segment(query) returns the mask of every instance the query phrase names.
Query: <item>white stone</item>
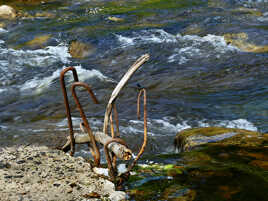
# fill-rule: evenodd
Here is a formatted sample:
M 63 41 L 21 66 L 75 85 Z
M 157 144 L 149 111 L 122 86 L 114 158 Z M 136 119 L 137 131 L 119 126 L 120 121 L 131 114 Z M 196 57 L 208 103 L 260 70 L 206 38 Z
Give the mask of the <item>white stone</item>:
M 16 13 L 15 9 L 11 7 L 6 5 L 2 5 L 1 7 L 0 5 L 0 18 L 11 19 L 17 18 L 16 17 Z
M 109 197 L 111 199 L 109 200 L 116 201 L 121 201 L 126 200 L 126 193 L 122 191 L 115 191 L 111 193 Z

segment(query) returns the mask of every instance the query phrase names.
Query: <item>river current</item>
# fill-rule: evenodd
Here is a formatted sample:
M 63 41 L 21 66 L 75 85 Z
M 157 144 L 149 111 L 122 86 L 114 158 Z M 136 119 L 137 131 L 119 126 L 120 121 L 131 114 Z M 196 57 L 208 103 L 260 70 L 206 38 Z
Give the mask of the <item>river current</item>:
M 150 53 L 150 59 L 131 79 L 117 101 L 121 134 L 133 147 L 142 142 L 143 130 L 143 121 L 136 118 L 136 102 L 137 92 L 134 87 L 138 83 L 148 89 L 148 120 L 149 142 L 147 153 L 161 153 L 173 151 L 172 141 L 177 132 L 183 129 L 194 127 L 219 126 L 245 129 L 268 133 L 268 51 L 249 51 L 252 45 L 263 47 L 268 45 L 268 0 L 212 0 L 208 1 L 202 0 L 157 0 L 107 1 L 82 0 L 64 1 L 57 0 L 37 5 L 12 4 L 18 9 L 35 17 L 22 17 L 12 21 L 4 21 L 8 25 L 0 30 L 0 145 L 5 146 L 16 143 L 20 139 L 30 142 L 32 137 L 41 135 L 54 136 L 60 133 L 69 133 L 59 78 L 61 70 L 69 66 L 74 66 L 78 72 L 79 80 L 89 84 L 100 101 L 100 105 L 94 105 L 85 91 L 78 93 L 93 130 L 101 130 L 106 105 L 113 89 L 132 63 L 143 54 Z M 68 51 L 69 45 L 73 39 L 91 45 L 91 50 L 86 58 L 73 58 Z M 242 33 L 247 36 L 247 49 L 225 40 L 223 35 Z M 70 95 L 75 130 L 79 130 L 80 116 Z M 50 39 L 43 44 L 32 46 L 26 42 L 47 34 Z M 72 82 L 72 77 L 68 74 L 67 83 L 69 88 Z M 37 17 L 36 13 L 49 13 L 50 18 L 45 15 Z M 111 20 L 112 16 L 121 20 Z

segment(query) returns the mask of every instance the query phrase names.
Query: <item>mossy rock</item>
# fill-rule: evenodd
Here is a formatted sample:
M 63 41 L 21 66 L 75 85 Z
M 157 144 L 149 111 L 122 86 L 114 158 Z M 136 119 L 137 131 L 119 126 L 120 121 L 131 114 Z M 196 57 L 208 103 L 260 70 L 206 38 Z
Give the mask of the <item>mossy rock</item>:
M 76 40 L 72 41 L 71 40 L 69 47 L 69 52 L 70 54 L 73 58 L 82 59 L 87 57 L 95 52 L 95 46 L 94 48 L 91 44 L 87 44 L 80 42 Z
M 194 25 L 191 25 L 187 27 L 183 30 L 182 31 L 182 35 L 202 35 L 204 31 L 202 27 L 197 24 L 192 24 Z
M 205 127 L 203 128 L 197 128 L 187 129 L 180 132 L 176 135 L 174 142 L 176 148 L 181 151 L 189 150 L 193 148 L 204 144 L 211 143 L 216 143 L 224 145 L 228 145 L 249 146 L 260 146 L 267 138 L 264 134 L 263 136 L 257 132 L 240 129 L 233 128 L 213 127 Z
M 48 42 L 51 38 L 51 35 L 49 34 L 47 35 L 42 35 L 34 37 L 33 39 L 17 46 L 16 49 L 19 49 L 25 47 L 32 49 L 44 48 L 46 47 Z
M 55 0 L 7 0 L 7 3 L 12 3 L 10 4 L 15 3 L 27 4 L 32 5 L 41 4 L 43 3 L 57 1 Z
M 256 9 L 250 8 L 241 7 L 236 9 L 235 9 L 231 11 L 233 14 L 237 14 L 239 15 L 243 14 L 255 16 L 259 17 L 263 15 L 262 12 Z
M 232 45 L 236 47 L 242 51 L 247 52 L 259 53 L 263 53 L 268 52 L 268 45 L 257 45 L 248 41 L 248 35 L 245 33 L 226 33 L 228 34 L 224 34 L 224 39 L 226 43 Z

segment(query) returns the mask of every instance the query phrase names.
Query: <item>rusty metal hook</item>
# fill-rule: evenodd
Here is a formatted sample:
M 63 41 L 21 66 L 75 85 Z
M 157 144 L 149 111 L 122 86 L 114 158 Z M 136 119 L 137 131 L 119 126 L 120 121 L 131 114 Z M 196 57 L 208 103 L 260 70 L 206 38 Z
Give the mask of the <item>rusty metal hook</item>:
M 110 123 L 109 121 L 110 125 L 111 133 L 112 138 L 115 138 L 120 136 L 119 130 L 119 126 L 118 113 L 116 108 L 116 104 L 114 102 L 113 106 L 112 111 L 110 115 Z M 117 160 L 116 156 L 112 153 L 113 158 L 112 160 L 113 166 L 116 166 L 116 160 Z M 116 123 L 116 136 L 114 130 L 113 115 L 114 115 Z
M 131 170 L 135 165 L 136 163 L 144 152 L 146 147 L 147 141 L 147 100 L 146 89 L 142 88 L 139 92 L 137 100 L 137 115 L 139 120 L 140 118 L 140 98 L 143 93 L 144 101 L 143 105 L 144 107 L 144 140 L 141 148 L 137 156 L 132 163 L 128 168 L 128 171 L 132 171 Z
M 75 101 L 80 113 L 81 118 L 82 117 L 84 125 L 89 136 L 91 143 L 93 147 L 93 152 L 90 148 L 92 154 L 94 158 L 95 166 L 99 166 L 100 164 L 100 153 L 96 143 L 95 138 L 90 127 L 87 119 L 81 105 L 79 101 L 76 93 L 75 88 L 79 86 L 84 87 L 89 93 L 94 103 L 98 104 L 99 103 L 93 92 L 89 86 L 85 83 L 81 82 L 76 82 L 72 84 L 72 89 L 71 87 L 73 98 L 74 96 Z
M 110 118 L 110 122 L 111 134 L 112 138 L 118 137 L 120 136 L 119 127 L 118 113 L 116 107 L 115 102 L 113 105 L 112 113 L 111 111 Z M 114 133 L 113 117 L 113 116 L 113 114 L 116 122 L 116 136 Z
M 75 144 L 74 133 L 73 128 L 71 115 L 69 103 L 66 89 L 65 80 L 65 73 L 69 71 L 72 71 L 74 80 L 76 82 L 80 81 L 78 79 L 77 70 L 73 67 L 67 67 L 69 68 L 65 68 L 62 72 L 61 70 L 60 76 L 60 80 L 62 91 L 63 93 L 65 106 L 67 119 L 68 119 L 68 123 L 70 139 L 71 143 L 70 144 L 71 147 L 70 154 L 72 157 L 75 151 Z
M 126 146 L 127 148 L 127 145 L 125 141 L 119 138 L 113 138 L 104 145 L 104 149 L 105 155 L 107 161 L 109 172 L 109 174 L 113 181 L 115 181 L 117 175 L 117 171 L 116 164 L 113 164 L 110 157 L 108 147 L 109 144 L 113 142 L 116 142 Z

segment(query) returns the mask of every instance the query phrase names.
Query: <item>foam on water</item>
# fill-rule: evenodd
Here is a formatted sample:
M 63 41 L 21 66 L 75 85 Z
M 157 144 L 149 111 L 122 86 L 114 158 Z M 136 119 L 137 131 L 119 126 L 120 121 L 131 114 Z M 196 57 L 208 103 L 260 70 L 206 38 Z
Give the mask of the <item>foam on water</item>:
M 157 43 L 176 43 L 177 41 L 175 36 L 164 31 L 165 30 L 159 29 L 155 29 L 153 30 L 145 30 L 138 32 L 133 32 L 133 36 L 131 37 L 124 36 L 120 35 L 116 35 L 118 40 L 120 43 L 122 47 L 132 46 L 138 44 Z
M 89 79 L 96 78 L 100 80 L 100 81 L 115 82 L 114 80 L 104 75 L 99 71 L 95 69 L 89 70 L 82 68 L 81 64 L 80 66 L 75 67 L 77 71 L 78 75 L 80 81 L 84 81 Z
M 7 91 L 7 89 L 5 88 L 1 89 L 0 87 L 0 93 Z
M 234 120 L 219 120 L 211 122 L 203 121 L 199 121 L 199 127 L 208 127 L 213 126 L 220 127 L 233 128 L 244 129 L 252 131 L 258 131 L 258 128 L 252 123 L 245 119 L 238 119 Z
M 254 124 L 244 119 L 236 119 L 238 120 L 228 121 L 223 121 L 219 123 L 219 126 L 221 126 L 229 128 L 235 128 L 244 129 L 252 131 L 256 131 L 258 130 L 257 127 L 254 126 Z
M 152 120 L 154 128 L 156 126 L 160 129 L 162 129 L 168 131 L 170 133 L 175 133 L 188 128 L 191 128 L 191 126 L 187 124 L 187 121 L 183 121 L 182 123 L 177 123 L 179 124 L 174 125 L 170 123 L 166 120 L 162 119 L 155 119 L 157 120 Z
M 198 58 L 208 58 L 212 56 L 218 58 L 219 58 L 224 54 L 231 52 L 239 51 L 237 48 L 231 45 L 228 45 L 225 41 L 223 36 L 218 36 L 209 34 L 209 35 L 202 37 L 195 35 L 187 35 L 183 36 L 179 34 L 177 34 L 176 38 L 177 38 L 179 45 L 180 43 L 180 48 L 176 48 L 174 49 L 174 53 L 170 56 L 168 58 L 168 63 L 177 62 L 180 64 L 183 64 L 188 62 L 189 60 Z
M 24 65 L 35 67 L 46 67 L 52 64 L 57 62 L 61 62 L 66 64 L 70 62 L 69 59 L 71 57 L 69 53 L 68 52 L 68 47 L 63 44 L 59 44 L 58 46 L 49 46 L 43 49 L 31 50 L 18 50 L 2 48 L 1 51 L 1 58 L 6 58 L 7 61 L 8 59 L 8 67 L 16 68 L 19 67 L 21 68 L 26 66 Z
M 166 51 L 170 51 L 170 56 L 168 56 L 168 63 L 176 62 L 179 64 L 184 64 L 191 60 L 196 60 L 196 58 L 200 58 L 204 59 L 213 57 L 220 58 L 222 55 L 231 52 L 240 51 L 235 47 L 226 43 L 223 36 L 220 36 L 209 34 L 203 37 L 195 35 L 187 35 L 183 36 L 180 34 L 175 35 L 168 33 L 162 29 L 154 29 L 150 30 L 145 30 L 132 32 L 130 36 L 116 35 L 118 40 L 121 45 L 121 48 L 124 48 L 132 46 L 137 46 L 143 44 L 164 44 L 170 43 L 177 44 L 177 48 L 172 48 Z
M 41 78 L 36 77 L 32 79 L 27 81 L 21 86 L 20 91 L 23 95 L 29 94 L 28 95 L 34 94 L 35 95 L 39 94 L 47 88 L 57 79 L 58 79 L 61 71 L 61 69 L 59 69 L 55 71 L 51 76 L 43 78 L 39 79 Z
M 27 81 L 21 86 L 20 91 L 23 95 L 34 95 L 42 93 L 42 92 L 50 87 L 59 79 L 61 71 L 66 67 L 61 68 L 63 69 L 58 69 L 50 76 L 42 78 L 36 77 L 32 79 Z M 90 79 L 98 79 L 101 81 L 113 81 L 113 80 L 103 75 L 100 71 L 93 69 L 91 70 L 83 69 L 82 66 L 75 66 L 76 69 L 78 74 L 79 80 L 83 82 L 84 81 Z M 70 75 L 71 74 L 67 74 L 68 78 L 66 80 L 67 83 L 71 81 L 72 79 Z
M 2 28 L 0 28 L 0 33 L 7 33 L 8 31 Z
M 35 68 L 48 67 L 59 62 L 62 62 L 64 65 L 69 63 L 70 54 L 68 52 L 68 47 L 63 44 L 59 44 L 58 46 L 50 46 L 43 49 L 31 50 L 17 50 L 4 47 L 5 42 L 0 40 L 0 45 L 3 47 L 0 47 L 0 85 L 9 85 L 13 78 L 19 76 L 22 71 L 29 67 Z M 38 86 L 43 86 L 39 80 L 37 79 L 41 79 L 36 77 L 26 82 L 31 88 Z M 44 85 L 49 82 L 50 78 L 41 78 L 45 82 Z
M 98 119 L 94 118 L 89 118 L 91 119 L 87 119 L 92 129 L 97 130 L 101 128 L 102 128 L 102 121 Z M 56 126 L 59 128 L 57 130 L 63 129 L 67 129 L 68 123 L 68 122 L 67 118 L 66 118 L 61 121 L 57 123 L 56 122 Z M 83 120 L 79 117 L 72 117 L 72 123 L 74 127 L 77 127 L 77 130 L 80 130 L 80 124 L 82 121 Z

